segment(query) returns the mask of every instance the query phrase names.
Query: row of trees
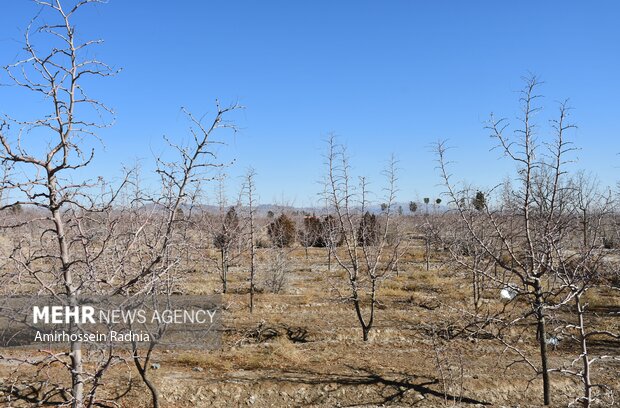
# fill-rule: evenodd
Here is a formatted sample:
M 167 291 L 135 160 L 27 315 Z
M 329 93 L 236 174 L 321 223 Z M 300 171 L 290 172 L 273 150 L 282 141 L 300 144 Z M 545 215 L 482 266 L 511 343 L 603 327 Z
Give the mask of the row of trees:
M 257 243 L 262 232 L 256 214 L 255 172 L 248 172 L 236 207 L 223 206 L 216 216 L 203 208 L 201 200 L 214 171 L 223 166 L 212 148 L 223 131 L 236 131 L 227 118 L 240 107 L 219 105 L 211 116 L 198 118 L 184 108 L 189 125 L 185 143 L 169 143 L 169 156 L 155 158 L 158 192 L 152 193 L 141 184 L 139 169 L 128 169 L 118 184 L 82 179 L 81 171 L 94 160 L 97 130 L 109 123 L 98 120 L 112 113 L 103 103 L 85 93 L 92 80 L 113 75 L 115 70 L 92 56 L 97 40 L 79 40 L 72 20 L 79 10 L 99 0 L 83 0 L 66 9 L 59 0 L 39 1 L 47 21 L 25 32 L 25 58 L 5 68 L 15 85 L 41 97 L 50 109 L 38 118 L 18 119 L 6 117 L 0 125 L 0 160 L 3 172 L 0 181 L 0 227 L 10 239 L 10 250 L 0 269 L 0 287 L 5 295 L 51 296 L 73 307 L 85 296 L 121 296 L 142 301 L 158 294 L 170 295 L 178 290 L 183 272 L 198 262 L 211 244 L 220 252 L 217 266 L 226 292 L 230 265 L 243 255 L 249 283 L 249 311 L 254 311 Z M 473 188 L 457 183 L 451 175 L 446 143 L 436 145 L 438 168 L 446 194 L 434 200 L 435 210 L 429 211 L 430 198 L 424 198 L 425 216 L 417 218 L 416 231 L 424 239 L 426 268 L 430 270 L 432 246 L 449 255 L 459 270 L 471 274 L 473 306 L 463 311 L 462 335 L 473 337 L 483 334 L 501 343 L 519 363 L 526 364 L 543 383 L 543 403 L 552 403 L 551 373 L 555 372 L 580 378 L 584 392 L 575 400 L 588 407 L 606 387 L 592 380 L 592 365 L 615 356 L 592 356 L 591 340 L 618 337 L 617 333 L 588 326 L 587 292 L 604 288 L 618 290 L 618 268 L 608 249 L 618 237 L 617 208 L 612 196 L 583 174 L 571 174 L 566 167 L 573 148 L 566 135 L 574 126 L 568 122 L 568 107 L 562 103 L 548 139 L 535 133 L 534 115 L 539 111 L 536 78 L 528 78 L 523 94 L 521 126 L 509 135 L 506 120 L 491 119 L 488 128 L 502 153 L 518 168 L 510 181 L 492 189 Z M 305 217 L 299 233 L 292 218 L 284 214 L 270 219 L 263 230 L 277 251 L 298 241 L 305 247 L 325 247 L 330 269 L 333 259 L 346 278 L 339 296 L 350 305 L 366 342 L 375 324 L 382 282 L 394 275 L 409 244 L 396 203 L 398 164 L 393 157 L 384 172 L 381 212 L 373 213 L 368 179 L 354 176 L 346 149 L 333 137 L 328 138 L 323 189 L 324 215 Z M 41 404 L 54 402 L 75 407 L 106 405 L 99 392 L 109 368 L 127 360 L 109 344 L 84 354 L 82 341 L 71 340 L 68 349 L 14 362 L 35 367 L 38 372 L 55 365 L 64 369 L 70 384 L 46 377 L 33 397 L 12 386 L 11 395 Z M 580 353 L 572 363 L 550 367 L 547 346 L 560 334 L 576 339 Z M 157 390 L 147 374 L 154 342 L 143 352 L 134 344 L 130 359 L 151 391 L 154 406 L 159 406 Z M 482 304 L 483 297 L 499 289 L 508 293 L 501 308 Z M 538 363 L 520 346 L 519 339 L 538 344 Z M 48 36 L 48 48 L 42 51 L 34 45 L 33 36 Z M 273 267 L 286 268 L 280 251 Z M 549 329 L 549 317 L 564 323 Z M 409 205 L 412 214 L 419 210 L 417 202 Z M 71 334 L 83 329 L 74 324 Z
M 17 86 L 41 97 L 49 108 L 41 117 L 30 119 L 6 118 L 0 125 L 0 161 L 3 167 L 1 212 L 27 208 L 20 216 L 2 217 L 2 231 L 12 231 L 12 246 L 7 259 L 9 266 L 2 269 L 2 287 L 6 295 L 17 293 L 34 296 L 48 295 L 71 307 L 77 306 L 86 295 L 107 298 L 118 295 L 141 302 L 159 294 L 171 294 L 178 290 L 181 273 L 204 249 L 204 241 L 195 239 L 197 221 L 206 220 L 210 240 L 220 253 L 220 270 L 225 291 L 229 266 L 235 254 L 247 249 L 249 254 L 250 312 L 254 309 L 256 232 L 254 172 L 248 172 L 243 189 L 243 218 L 234 207 L 225 212 L 218 227 L 212 223 L 213 217 L 202 209 L 200 201 L 213 170 L 222 167 L 212 146 L 224 142 L 213 138 L 225 130 L 236 131 L 235 125 L 226 118 L 240 106 L 217 107 L 216 112 L 207 120 L 182 109 L 189 122 L 187 141 L 180 144 L 169 141 L 169 153 L 154 159 L 159 186 L 153 193 L 142 184 L 139 168 L 128 169 L 119 183 L 111 184 L 103 180 L 82 180 L 82 172 L 95 158 L 98 130 L 110 123 L 97 120 L 113 113 L 105 104 L 85 93 L 93 80 L 114 75 L 116 70 L 92 56 L 100 40 L 81 40 L 72 21 L 81 9 L 99 0 L 83 0 L 66 8 L 60 0 L 39 1 L 45 21 L 35 28 L 37 17 L 25 33 L 25 58 L 5 68 L 7 73 Z M 320 223 L 321 237 L 329 252 L 348 272 L 352 302 L 363 330 L 364 341 L 373 323 L 378 283 L 394 267 L 397 251 L 387 263 L 382 257 L 388 250 L 387 242 L 395 190 L 394 167 L 391 171 L 391 189 L 384 223 L 365 210 L 367 203 L 364 183 L 360 211 L 351 203 L 352 191 L 341 183 L 349 183 L 345 155 L 337 151 L 332 139 L 330 146 L 329 215 Z M 57 402 L 74 407 L 95 406 L 106 403 L 98 396 L 109 368 L 123 362 L 125 358 L 111 345 L 87 345 L 98 349 L 84 353 L 84 343 L 77 337 L 72 337 L 68 349 L 19 362 L 41 370 L 54 365 L 64 367 L 70 380 L 69 386 L 50 378 L 39 385 L 37 403 Z M 293 221 L 284 214 L 267 225 L 267 233 L 276 248 L 287 247 L 297 238 Z M 158 393 L 148 374 L 150 360 L 155 344 L 154 340 L 143 352 L 133 343 L 132 361 L 151 393 L 154 407 L 159 405 Z M 13 398 L 32 398 L 28 388 L 10 387 Z M 316 220 L 305 221 L 304 240 L 316 233 Z M 347 259 L 332 248 L 341 241 L 346 245 Z M 248 239 L 237 240 L 242 225 L 247 225 Z M 45 49 L 36 48 L 33 37 L 44 37 Z M 70 334 L 80 334 L 83 329 L 78 325 L 71 325 Z M 236 245 L 247 241 L 246 249 Z M 364 303 L 369 313 L 364 315 Z

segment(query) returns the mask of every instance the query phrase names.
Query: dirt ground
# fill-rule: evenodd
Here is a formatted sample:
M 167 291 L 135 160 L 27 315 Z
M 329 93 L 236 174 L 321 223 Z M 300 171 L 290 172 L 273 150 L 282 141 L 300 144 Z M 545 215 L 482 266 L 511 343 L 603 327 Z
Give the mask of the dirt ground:
M 301 247 L 290 253 L 292 263 L 283 292 L 276 294 L 263 292 L 257 295 L 254 313 L 248 311 L 247 272 L 241 267 L 231 268 L 229 292 L 223 296 L 225 307 L 222 349 L 213 351 L 191 350 L 156 350 L 154 360 L 160 367 L 148 372 L 160 392 L 162 407 L 375 407 L 492 406 L 525 407 L 542 405 L 542 384 L 527 364 L 511 364 L 517 357 L 496 340 L 482 337 L 460 336 L 450 339 L 446 331 L 463 323 L 463 310 L 470 310 L 469 277 L 435 261 L 427 272 L 420 251 L 413 250 L 399 265 L 399 274 L 383 283 L 379 292 L 380 304 L 368 342 L 363 342 L 360 328 L 351 305 L 341 300 L 338 293 L 346 290 L 347 278 L 335 266 L 328 272 L 325 249 L 310 249 L 307 259 Z M 106 377 L 107 397 L 121 407 L 150 407 L 149 394 L 132 366 L 119 364 Z M 184 277 L 184 292 L 192 294 L 211 294 L 220 287 L 218 275 L 195 268 Z M 552 380 L 554 406 L 566 406 L 580 394 L 581 386 L 575 378 L 553 373 Z M 620 361 L 607 361 L 593 366 L 593 381 L 607 385 L 617 393 L 620 389 Z M 577 344 L 567 339 L 550 352 L 550 367 L 556 367 L 579 356 Z M 592 310 L 620 311 L 620 299 L 604 293 L 591 296 Z M 526 336 L 517 341 L 517 346 L 538 364 L 534 330 L 528 330 Z M 593 341 L 593 354 L 618 354 L 620 341 Z M 620 314 L 591 316 L 592 323 L 619 328 Z M 492 309 L 496 303 L 501 306 L 497 293 L 490 291 L 485 294 L 484 304 Z M 12 375 L 10 364 L 0 361 L 1 377 L 4 385 Z M 607 398 L 601 406 L 609 406 L 615 402 Z M 265 278 L 259 270 L 259 287 Z

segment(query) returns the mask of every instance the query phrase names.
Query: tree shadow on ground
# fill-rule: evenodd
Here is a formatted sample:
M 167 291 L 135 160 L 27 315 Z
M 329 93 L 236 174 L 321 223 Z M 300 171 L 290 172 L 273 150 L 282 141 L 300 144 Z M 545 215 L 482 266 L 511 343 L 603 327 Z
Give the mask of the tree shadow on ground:
M 377 405 L 399 403 L 405 402 L 409 405 L 423 405 L 428 404 L 427 397 L 435 397 L 443 401 L 450 401 L 467 404 L 491 405 L 491 403 L 464 396 L 454 395 L 432 388 L 440 385 L 439 379 L 435 378 L 404 373 L 388 373 L 380 374 L 366 368 L 347 366 L 346 367 L 354 372 L 341 374 L 308 370 L 284 370 L 265 375 L 252 376 L 252 381 L 268 381 L 280 383 L 292 383 L 312 385 L 324 385 L 333 384 L 337 387 L 330 392 L 335 393 L 345 386 L 377 385 L 381 390 L 373 396 L 359 393 L 360 397 L 370 397 L 373 401 L 359 401 L 353 405 Z M 411 392 L 412 391 L 425 398 L 415 399 Z M 311 405 L 321 402 L 317 400 L 310 402 Z M 244 380 L 237 376 L 236 380 Z
M 69 406 L 72 400 L 69 389 L 58 383 L 51 383 L 48 381 L 32 380 L 27 384 L 22 380 L 14 384 L 0 385 L 0 391 L 3 395 L 0 398 L 0 403 L 9 405 L 18 401 L 26 403 L 30 406 L 58 406 L 65 407 Z M 130 379 L 125 389 L 117 389 L 115 394 L 105 399 L 109 402 L 93 400 L 93 406 L 104 408 L 111 408 L 120 406 L 116 401 L 120 401 L 130 393 L 135 385 L 133 379 Z

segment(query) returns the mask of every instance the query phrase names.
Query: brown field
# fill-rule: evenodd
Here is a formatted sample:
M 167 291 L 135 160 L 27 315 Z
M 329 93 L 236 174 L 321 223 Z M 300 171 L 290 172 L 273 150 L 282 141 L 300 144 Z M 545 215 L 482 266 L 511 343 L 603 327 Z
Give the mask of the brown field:
M 541 406 L 541 382 L 524 363 L 509 365 L 515 358 L 497 340 L 462 336 L 447 340 L 443 334 L 448 327 L 458 327 L 463 317 L 461 311 L 469 308 L 469 282 L 466 274 L 454 272 L 450 266 L 434 262 L 429 272 L 425 270 L 420 248 L 413 247 L 401 262 L 399 274 L 383 282 L 379 292 L 380 308 L 368 342 L 361 341 L 361 332 L 351 306 L 339 300 L 338 291 L 346 290 L 347 279 L 335 267 L 328 273 L 324 249 L 311 248 L 307 259 L 302 248 L 296 248 L 290 254 L 293 260 L 284 291 L 278 294 L 258 293 L 254 314 L 249 314 L 246 273 L 243 267 L 231 268 L 228 294 L 224 295 L 225 315 L 222 350 L 213 351 L 156 350 L 154 360 L 161 367 L 149 373 L 160 392 L 162 405 L 166 407 L 250 406 L 255 407 L 312 406 L 326 407 L 349 406 Z M 150 407 L 149 395 L 132 364 L 119 364 L 106 374 L 105 395 L 121 407 Z M 219 290 L 220 284 L 217 274 L 194 270 L 184 276 L 185 292 L 193 294 L 208 294 Z M 575 379 L 553 373 L 554 406 L 565 406 L 580 394 L 580 385 Z M 610 361 L 594 366 L 593 381 L 607 384 L 617 393 L 620 389 L 620 361 Z M 578 356 L 577 344 L 567 340 L 550 351 L 551 368 Z M 607 292 L 590 295 L 591 310 L 620 311 L 620 300 Z M 535 329 L 517 344 L 537 363 Z M 596 341 L 592 345 L 592 354 L 608 354 L 619 349 L 620 341 Z M 591 322 L 599 327 L 619 328 L 619 317 L 591 316 Z M 5 387 L 15 376 L 12 364 L 0 362 L 0 376 Z M 495 291 L 488 291 L 484 303 L 489 308 L 501 307 Z M 21 354 L 24 358 L 33 357 L 36 353 L 29 351 Z M 20 351 L 12 350 L 13 357 L 20 357 Z M 41 375 L 55 376 L 51 369 Z M 264 279 L 259 268 L 258 282 Z M 7 406 L 28 406 L 22 403 Z

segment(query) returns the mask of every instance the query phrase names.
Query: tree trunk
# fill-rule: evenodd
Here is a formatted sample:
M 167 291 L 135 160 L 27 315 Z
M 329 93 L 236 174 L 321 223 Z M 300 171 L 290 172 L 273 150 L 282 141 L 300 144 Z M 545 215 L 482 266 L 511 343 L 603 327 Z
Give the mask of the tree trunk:
M 255 249 L 254 245 L 253 232 L 251 234 L 251 251 L 250 255 L 251 259 L 250 272 L 250 313 L 253 313 L 254 303 L 254 298 L 255 288 L 254 284 L 255 268 Z M 253 223 L 251 226 L 253 230 Z
M 255 290 L 254 285 L 254 267 L 252 266 L 250 274 L 250 303 L 249 307 L 250 309 L 250 313 L 253 313 L 254 303 L 254 294 Z
M 587 212 L 584 208 L 583 213 L 583 222 L 582 220 L 583 228 L 583 241 L 584 249 L 587 248 L 588 248 L 587 225 Z
M 56 180 L 53 176 L 48 175 L 48 186 L 50 199 L 49 206 L 51 210 L 58 244 L 63 275 L 63 283 L 69 306 L 74 307 L 78 307 L 78 292 L 74 285 L 72 273 L 70 269 L 71 259 L 69 248 L 66 238 L 65 224 L 60 211 L 60 208 L 56 200 L 57 193 L 56 188 Z M 72 408 L 83 408 L 84 389 L 83 370 L 81 341 L 71 341 L 71 351 L 70 355 L 71 363 L 72 397 L 73 397 Z M 75 325 L 71 323 L 70 328 L 71 334 L 75 333 L 80 329 Z
M 227 264 L 225 252 L 226 254 L 225 248 L 221 248 L 221 261 L 222 275 L 223 293 L 227 293 Z
M 143 363 L 140 363 L 137 349 L 135 343 L 131 343 L 133 344 L 133 353 L 134 363 L 139 373 L 142 380 L 148 388 L 151 395 L 152 404 L 152 408 L 159 408 L 159 397 L 157 389 L 153 382 L 148 378 L 147 374 L 148 366 L 150 359 L 151 353 L 153 349 L 153 343 L 151 346 Z
M 332 250 L 331 246 L 328 246 L 328 272 L 331 272 L 331 260 Z
M 430 269 L 430 240 L 427 236 L 425 244 L 425 252 L 426 270 L 429 271 Z
M 360 302 L 357 297 L 357 290 L 354 286 L 353 291 L 355 292 L 353 293 L 354 299 L 353 301 L 356 314 L 359 322 L 362 329 L 363 339 L 364 342 L 368 341 L 369 335 L 371 329 L 372 323 L 371 319 L 368 324 L 365 321 L 363 316 Z M 354 285 L 354 282 L 351 284 Z
M 578 319 L 579 336 L 582 362 L 583 366 L 582 379 L 584 386 L 584 394 L 582 399 L 582 403 L 585 408 L 590 407 L 592 385 L 590 375 L 590 363 L 588 355 L 587 342 L 584 320 L 584 310 L 580 300 L 581 295 L 576 295 L 575 297 Z
M 477 315 L 479 310 L 480 302 L 480 293 L 479 278 L 476 264 L 474 264 L 474 266 L 472 276 L 472 281 L 473 299 L 475 314 Z
M 535 302 L 537 325 L 538 338 L 540 349 L 541 367 L 542 365 L 543 389 L 544 405 L 551 405 L 550 385 L 550 381 L 548 369 L 547 343 L 546 332 L 546 324 L 543 304 L 542 295 L 542 290 L 538 283 L 535 288 L 535 294 L 536 298 Z
M 255 255 L 256 251 L 254 233 L 254 197 L 253 199 L 254 191 L 254 174 L 253 170 L 250 170 L 247 175 L 247 189 L 248 195 L 249 217 L 249 222 L 250 234 L 249 238 L 250 242 L 250 299 L 249 303 L 250 313 L 253 313 L 254 303 L 254 295 L 255 289 L 254 285 L 255 271 Z
M 143 382 L 145 383 L 149 390 L 151 394 L 151 397 L 153 405 L 152 408 L 159 408 L 159 398 L 156 387 L 154 385 L 146 376 L 147 375 L 143 375 L 142 378 Z
M 73 397 L 72 408 L 83 408 L 83 396 L 84 390 L 83 377 L 83 366 L 82 357 L 81 342 L 77 341 L 71 341 L 71 355 L 72 391 Z M 72 333 L 74 330 L 71 330 Z

